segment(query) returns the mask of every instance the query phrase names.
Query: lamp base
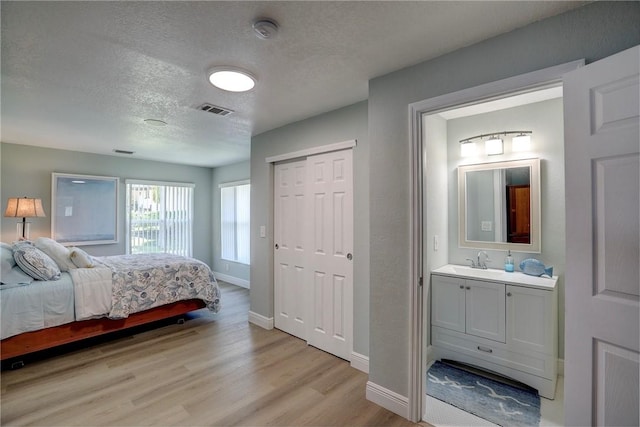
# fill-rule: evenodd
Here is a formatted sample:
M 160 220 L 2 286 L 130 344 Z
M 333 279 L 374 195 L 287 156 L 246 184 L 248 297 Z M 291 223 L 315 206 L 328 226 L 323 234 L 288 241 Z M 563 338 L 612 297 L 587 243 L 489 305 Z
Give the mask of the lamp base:
M 29 222 L 17 222 L 16 225 L 17 240 L 26 240 L 30 239 L 30 227 L 31 223 Z

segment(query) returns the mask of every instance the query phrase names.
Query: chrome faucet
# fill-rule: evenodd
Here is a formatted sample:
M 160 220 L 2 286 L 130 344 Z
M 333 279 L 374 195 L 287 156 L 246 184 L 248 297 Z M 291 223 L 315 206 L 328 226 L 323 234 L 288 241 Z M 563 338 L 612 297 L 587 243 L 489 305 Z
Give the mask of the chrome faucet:
M 482 250 L 478 252 L 477 257 L 477 263 L 474 267 L 472 262 L 472 267 L 476 268 L 487 269 L 487 265 L 486 264 L 487 262 L 491 262 L 487 253 L 483 250 Z M 484 255 L 484 261 L 481 261 L 481 255 Z

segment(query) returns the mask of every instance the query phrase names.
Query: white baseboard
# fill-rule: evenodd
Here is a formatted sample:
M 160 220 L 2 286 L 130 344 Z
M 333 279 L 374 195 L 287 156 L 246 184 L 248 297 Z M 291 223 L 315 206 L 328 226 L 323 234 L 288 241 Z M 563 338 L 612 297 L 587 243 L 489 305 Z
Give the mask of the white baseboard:
M 557 375 L 560 376 L 564 376 L 564 359 L 558 359 L 557 364 Z
M 366 386 L 366 399 L 404 418 L 409 419 L 409 411 L 408 398 L 369 381 Z
M 356 352 L 351 352 L 351 360 L 350 362 L 352 367 L 361 371 L 368 374 L 369 372 L 369 360 L 368 356 L 365 356 Z
M 274 318 L 272 317 L 268 318 L 257 313 L 250 311 L 249 310 L 248 319 L 249 322 L 265 329 L 270 330 L 274 328 Z
M 238 286 L 249 289 L 250 287 L 250 282 L 247 280 L 242 279 L 222 273 L 214 271 L 214 276 L 219 280 Z

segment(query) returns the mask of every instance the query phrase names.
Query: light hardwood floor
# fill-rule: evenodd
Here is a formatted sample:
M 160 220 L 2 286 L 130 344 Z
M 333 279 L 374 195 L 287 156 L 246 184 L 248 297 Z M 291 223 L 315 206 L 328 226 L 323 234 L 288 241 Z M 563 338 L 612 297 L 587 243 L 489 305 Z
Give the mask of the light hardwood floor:
M 2 371 L 0 411 L 2 425 L 80 425 L 84 426 L 193 425 L 221 426 L 242 425 L 405 426 L 416 425 L 366 400 L 365 391 L 367 375 L 350 367 L 349 363 L 309 346 L 305 342 L 277 330 L 268 331 L 248 323 L 248 290 L 221 282 L 224 308 L 215 316 L 204 310 L 196 311 L 185 324 L 169 324 L 104 341 L 93 341 L 91 346 L 29 362 L 23 369 Z

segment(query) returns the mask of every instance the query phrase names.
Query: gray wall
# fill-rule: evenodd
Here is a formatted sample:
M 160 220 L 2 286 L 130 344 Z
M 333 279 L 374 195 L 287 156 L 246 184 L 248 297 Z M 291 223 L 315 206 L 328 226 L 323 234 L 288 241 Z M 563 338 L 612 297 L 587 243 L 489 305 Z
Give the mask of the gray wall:
M 455 264 L 467 264 L 465 258 L 473 258 L 477 255 L 478 249 L 458 248 L 458 190 L 457 167 L 462 164 L 466 164 L 512 160 L 536 157 L 540 159 L 541 228 L 541 237 L 542 245 L 540 253 L 513 252 L 516 268 L 523 259 L 534 257 L 554 267 L 554 274 L 559 276 L 558 288 L 559 304 L 559 358 L 564 359 L 564 280 L 565 258 L 565 203 L 564 180 L 564 136 L 563 103 L 561 98 L 448 121 L 448 194 L 450 219 L 449 226 L 449 262 Z M 509 144 L 505 138 L 505 154 L 496 156 L 465 159 L 460 156 L 459 140 L 472 136 L 507 129 L 532 130 L 532 151 L 527 153 L 512 153 L 508 151 Z M 492 261 L 488 267 L 501 269 L 506 252 L 487 250 Z M 489 210 L 493 211 L 493 199 Z
M 640 43 L 640 2 L 596 2 L 568 13 L 537 22 L 528 26 L 400 71 L 370 80 L 369 104 L 370 268 L 370 381 L 404 396 L 408 395 L 409 356 L 410 252 L 410 185 L 411 145 L 409 131 L 408 105 L 426 99 L 582 58 L 590 63 Z
M 213 206 L 212 217 L 213 239 L 213 258 L 212 269 L 217 272 L 244 280 L 249 281 L 250 277 L 250 266 L 243 264 L 221 259 L 221 222 L 220 199 L 220 190 L 219 185 L 225 183 L 250 179 L 250 161 L 246 161 L 221 167 L 214 168 L 212 174 Z
M 369 169 L 368 165 L 369 151 L 367 127 L 367 102 L 362 102 L 347 107 L 286 126 L 253 137 L 251 145 L 251 231 L 251 311 L 269 318 L 273 316 L 273 167 L 265 162 L 265 158 L 309 148 L 356 139 L 358 143 L 353 152 L 354 173 L 354 351 L 365 356 L 369 354 L 369 238 Z M 267 238 L 259 238 L 259 228 L 262 224 L 266 226 Z
M 82 247 L 90 254 L 99 256 L 121 254 L 125 254 L 125 192 L 124 179 L 128 178 L 195 183 L 195 204 L 193 257 L 211 265 L 212 258 L 212 223 L 211 219 L 212 201 L 212 169 L 94 154 L 3 143 L 0 145 L 1 155 L 1 188 L 0 195 L 4 209 L 7 197 L 20 197 L 24 196 L 41 198 L 47 217 L 32 219 L 31 237 L 51 236 L 51 172 L 120 177 L 119 209 L 119 243 L 108 245 L 95 245 Z M 7 242 L 15 240 L 15 219 L 1 217 L 1 240 Z

